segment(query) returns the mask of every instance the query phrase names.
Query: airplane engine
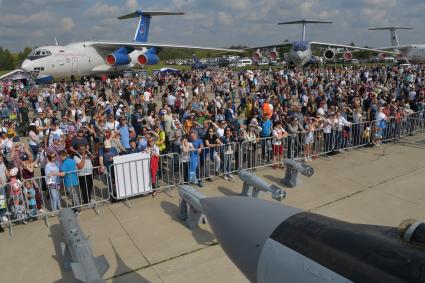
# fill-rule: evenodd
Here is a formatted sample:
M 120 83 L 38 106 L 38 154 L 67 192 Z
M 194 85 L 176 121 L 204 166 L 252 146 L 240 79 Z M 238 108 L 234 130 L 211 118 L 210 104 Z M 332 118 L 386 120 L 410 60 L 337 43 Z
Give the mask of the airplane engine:
M 154 48 L 150 48 L 144 53 L 138 56 L 137 59 L 138 64 L 143 65 L 141 66 L 148 65 L 153 65 L 158 63 L 160 59 L 158 55 L 157 56 L 156 51 Z
M 268 55 L 269 59 L 274 60 L 278 57 L 278 52 L 275 50 L 271 51 L 270 51 Z
M 109 54 L 105 57 L 105 61 L 107 65 L 113 66 L 126 65 L 130 63 L 131 61 L 131 59 L 129 55 L 128 56 L 128 52 L 129 50 L 125 47 L 121 47 L 123 48 L 120 48 L 114 52 L 110 54 Z
M 257 51 L 253 53 L 252 58 L 254 61 L 257 61 L 262 59 L 263 55 L 262 56 L 261 52 Z
M 327 49 L 326 51 L 325 49 L 324 55 L 323 55 L 326 60 L 332 60 L 335 56 L 335 51 L 332 49 Z
M 348 61 L 352 60 L 353 56 L 351 52 L 347 51 L 345 53 L 344 51 L 343 58 L 344 60 Z

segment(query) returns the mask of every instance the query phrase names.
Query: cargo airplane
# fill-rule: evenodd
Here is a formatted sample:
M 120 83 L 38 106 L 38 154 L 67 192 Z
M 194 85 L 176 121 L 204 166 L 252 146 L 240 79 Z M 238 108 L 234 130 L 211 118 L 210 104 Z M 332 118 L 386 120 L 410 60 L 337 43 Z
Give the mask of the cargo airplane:
M 388 47 L 376 48 L 382 50 L 394 50 L 399 54 L 397 54 L 399 58 L 403 58 L 410 63 L 415 63 L 420 64 L 425 63 L 425 44 L 418 44 L 400 45 L 398 39 L 396 30 L 407 30 L 414 29 L 410 27 L 406 27 L 390 26 L 392 27 L 387 27 L 369 28 L 369 30 L 389 30 L 391 37 L 391 46 Z
M 298 66 L 303 66 L 308 63 L 312 64 L 316 64 L 320 63 L 320 57 L 314 56 L 312 53 L 312 47 L 315 46 L 326 48 L 322 56 L 327 60 L 332 60 L 335 56 L 338 53 L 342 53 L 345 60 L 350 60 L 353 58 L 352 51 L 370 51 L 378 53 L 384 53 L 393 54 L 394 52 L 365 48 L 329 43 L 310 41 L 306 41 L 306 24 L 329 24 L 333 22 L 325 21 L 307 20 L 303 19 L 303 20 L 278 23 L 279 25 L 302 24 L 302 36 L 301 40 L 290 42 L 266 46 L 251 48 L 247 48 L 250 50 L 256 50 L 252 55 L 253 60 L 260 60 L 263 56 L 261 49 L 273 49 L 267 53 L 269 59 L 274 60 L 278 57 L 277 47 L 290 46 L 289 52 L 284 54 L 284 60 L 289 63 Z M 343 49 L 346 51 L 338 52 L 338 49 Z
M 180 15 L 184 14 L 180 12 L 152 11 L 146 11 L 136 10 L 135 12 L 122 16 L 117 19 L 122 19 L 139 18 L 139 23 L 132 42 L 96 41 L 91 41 L 71 43 L 64 46 L 46 46 L 37 48 L 32 51 L 22 64 L 21 68 L 28 73 L 39 82 L 47 82 L 55 78 L 61 78 L 86 76 L 90 76 L 108 73 L 116 73 L 120 71 L 132 69 L 137 66 L 153 65 L 158 63 L 160 59 L 158 53 L 161 48 L 173 48 L 196 49 L 210 50 L 228 52 L 243 52 L 239 50 L 171 44 L 163 44 L 147 43 L 151 16 Z

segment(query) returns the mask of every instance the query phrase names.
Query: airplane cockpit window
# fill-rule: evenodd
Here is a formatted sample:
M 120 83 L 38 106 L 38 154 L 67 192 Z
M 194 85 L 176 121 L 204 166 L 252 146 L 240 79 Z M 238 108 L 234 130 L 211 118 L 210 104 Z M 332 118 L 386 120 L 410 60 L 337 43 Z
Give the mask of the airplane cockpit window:
M 28 59 L 33 60 L 41 58 L 52 55 L 52 52 L 50 50 L 44 49 L 35 49 L 29 54 Z
M 296 51 L 306 51 L 308 48 L 308 44 L 304 42 L 296 42 L 293 46 L 293 50 Z

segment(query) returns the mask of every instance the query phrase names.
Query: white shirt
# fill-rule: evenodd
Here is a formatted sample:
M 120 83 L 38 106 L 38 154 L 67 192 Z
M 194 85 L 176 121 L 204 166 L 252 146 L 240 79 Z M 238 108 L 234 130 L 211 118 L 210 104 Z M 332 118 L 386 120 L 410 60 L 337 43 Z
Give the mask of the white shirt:
M 84 165 L 82 169 L 78 170 L 78 176 L 84 176 L 91 175 L 93 172 L 93 166 L 90 158 L 86 157 Z M 76 154 L 73 159 L 77 164 L 78 165 L 81 161 L 82 160 L 80 155 L 78 154 Z

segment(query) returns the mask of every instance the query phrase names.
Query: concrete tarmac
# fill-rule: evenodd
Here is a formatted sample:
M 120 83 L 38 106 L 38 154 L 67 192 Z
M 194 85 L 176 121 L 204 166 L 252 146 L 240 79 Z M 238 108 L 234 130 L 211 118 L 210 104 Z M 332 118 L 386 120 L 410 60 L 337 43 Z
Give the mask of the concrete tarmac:
M 83 211 L 78 217 L 83 231 L 90 240 L 94 255 L 105 255 L 111 267 L 104 275 L 108 282 L 249 282 L 226 256 L 215 240 L 208 225 L 191 230 L 177 219 L 179 197 L 176 190 L 161 193 L 154 199 L 149 196 L 130 199 L 130 207 L 122 203 L 105 205 L 99 208 L 100 216 L 90 209 Z M 404 140 L 398 144 L 389 144 L 379 147 L 351 150 L 329 157 L 320 158 L 310 163 L 315 168 L 315 175 L 310 178 L 302 177 L 303 184 L 296 188 L 286 189 L 287 197 L 282 203 L 336 218 L 357 223 L 397 226 L 407 218 L 425 219 L 425 135 L 421 134 Z M 61 268 L 62 261 L 61 250 L 61 231 L 56 217 L 51 217 L 47 228 L 42 220 L 24 225 L 13 226 L 13 238 L 6 232 L 0 235 L 0 245 L 1 257 L 0 272 L 3 282 L 74 282 L 72 273 Z M 205 187 L 199 190 L 207 196 L 235 195 L 241 192 L 242 184 L 235 174 L 233 182 L 218 177 L 211 182 L 205 182 Z M 285 172 L 281 169 L 264 168 L 254 172 L 269 182 L 279 184 Z M 269 195 L 261 194 L 262 198 L 273 201 Z

